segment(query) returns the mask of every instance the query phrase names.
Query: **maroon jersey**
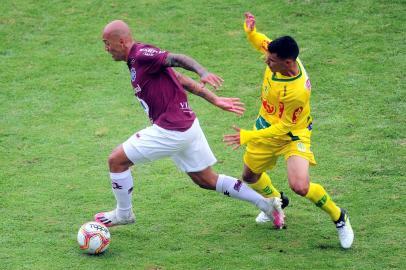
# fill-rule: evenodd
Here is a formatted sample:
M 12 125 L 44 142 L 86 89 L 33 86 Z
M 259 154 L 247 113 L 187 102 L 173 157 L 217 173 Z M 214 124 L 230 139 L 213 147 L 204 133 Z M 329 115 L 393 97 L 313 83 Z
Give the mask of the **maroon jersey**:
M 164 62 L 169 52 L 163 51 L 154 46 L 141 43 L 135 43 L 131 49 L 128 58 L 127 64 L 131 74 L 131 82 L 136 96 L 145 111 L 148 115 L 152 123 L 169 130 L 184 131 L 191 127 L 195 118 L 195 114 L 189 106 L 186 93 L 176 77 L 172 68 L 164 66 Z

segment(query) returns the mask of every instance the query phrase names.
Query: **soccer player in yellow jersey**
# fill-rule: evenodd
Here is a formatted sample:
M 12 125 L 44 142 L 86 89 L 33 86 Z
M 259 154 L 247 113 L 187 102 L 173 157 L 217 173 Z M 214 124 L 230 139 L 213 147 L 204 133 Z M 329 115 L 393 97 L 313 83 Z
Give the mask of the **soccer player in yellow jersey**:
M 263 34 L 256 31 L 255 18 L 251 13 L 246 13 L 244 27 L 248 40 L 254 47 L 265 55 L 266 66 L 261 92 L 261 107 L 252 131 L 234 127 L 237 133 L 224 136 L 224 141 L 235 148 L 247 144 L 244 160 L 243 180 L 258 192 L 267 197 L 279 197 L 283 208 L 288 203 L 287 199 L 273 186 L 270 177 L 265 173 L 274 167 L 279 156 L 285 156 L 289 186 L 295 193 L 308 199 L 330 215 L 336 226 L 342 248 L 350 248 L 354 239 L 354 235 L 347 212 L 335 204 L 322 186 L 311 181 L 309 175 L 309 165 L 315 165 L 316 161 L 310 147 L 311 143 L 312 119 L 310 112 L 310 103 L 311 85 L 309 77 L 303 65 L 298 57 L 299 53 L 298 45 L 291 36 L 283 36 L 272 41 Z M 284 223 L 284 214 L 273 216 L 274 226 L 281 227 Z M 259 223 L 272 220 L 261 212 L 255 221 Z

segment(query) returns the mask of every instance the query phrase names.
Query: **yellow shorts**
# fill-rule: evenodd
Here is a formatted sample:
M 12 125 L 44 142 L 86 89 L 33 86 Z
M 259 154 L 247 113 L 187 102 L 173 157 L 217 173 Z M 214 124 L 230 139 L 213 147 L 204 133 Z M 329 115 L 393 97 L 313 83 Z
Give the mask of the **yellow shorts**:
M 244 163 L 255 173 L 261 173 L 271 169 L 276 165 L 277 160 L 279 156 L 283 155 L 286 161 L 290 156 L 297 156 L 302 157 L 309 161 L 310 165 L 316 165 L 316 163 L 313 152 L 310 149 L 310 138 L 308 141 L 304 141 L 300 140 L 294 141 L 272 140 L 269 139 L 265 141 L 263 140 L 253 141 L 248 143 L 244 157 Z

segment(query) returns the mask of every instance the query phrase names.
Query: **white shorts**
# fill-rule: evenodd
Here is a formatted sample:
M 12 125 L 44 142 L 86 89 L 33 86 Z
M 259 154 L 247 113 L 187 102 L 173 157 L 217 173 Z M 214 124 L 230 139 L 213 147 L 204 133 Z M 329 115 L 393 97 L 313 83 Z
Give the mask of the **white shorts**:
M 145 163 L 170 156 L 179 169 L 185 172 L 197 172 L 215 164 L 217 161 L 209 146 L 204 134 L 200 126 L 197 117 L 192 126 L 187 130 L 183 132 L 163 129 L 155 124 L 140 131 L 131 136 L 128 140 L 123 143 L 124 152 L 132 163 L 136 164 Z

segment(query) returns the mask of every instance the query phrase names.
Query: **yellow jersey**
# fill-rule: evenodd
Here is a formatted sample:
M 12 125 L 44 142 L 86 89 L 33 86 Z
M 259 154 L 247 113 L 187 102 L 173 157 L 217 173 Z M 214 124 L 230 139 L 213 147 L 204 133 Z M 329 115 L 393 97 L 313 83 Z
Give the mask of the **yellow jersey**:
M 278 72 L 274 72 L 267 66 L 265 70 L 261 91 L 261 107 L 253 130 L 247 130 L 241 129 L 240 134 L 240 143 L 244 144 L 254 139 L 266 139 L 290 141 L 302 140 L 309 143 L 312 126 L 312 119 L 310 113 L 310 103 L 311 85 L 309 77 L 301 61 L 297 58 L 297 63 L 299 71 L 298 75 L 291 77 L 284 76 Z M 265 54 L 267 51 L 267 47 L 271 40 L 263 34 L 256 31 L 256 29 L 249 31 L 244 22 L 244 29 L 251 44 L 258 50 Z

